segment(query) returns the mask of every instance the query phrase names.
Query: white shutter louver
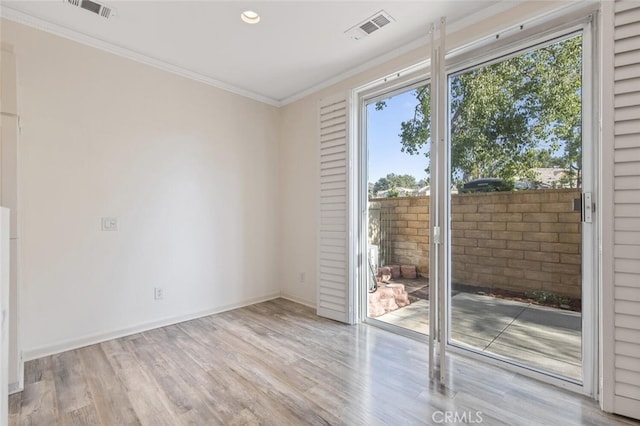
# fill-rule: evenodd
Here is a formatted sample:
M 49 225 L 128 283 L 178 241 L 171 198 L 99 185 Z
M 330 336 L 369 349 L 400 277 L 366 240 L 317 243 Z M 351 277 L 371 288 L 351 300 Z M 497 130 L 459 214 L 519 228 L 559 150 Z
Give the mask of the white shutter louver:
M 640 2 L 619 2 L 615 2 L 614 94 L 614 189 L 614 300 L 615 333 L 614 338 L 614 409 L 616 413 L 640 419 Z
M 319 106 L 319 207 L 318 264 L 318 277 L 317 314 L 321 316 L 346 323 L 350 323 L 349 306 L 350 301 L 349 274 L 349 161 L 348 138 L 348 113 L 345 95 L 322 99 Z

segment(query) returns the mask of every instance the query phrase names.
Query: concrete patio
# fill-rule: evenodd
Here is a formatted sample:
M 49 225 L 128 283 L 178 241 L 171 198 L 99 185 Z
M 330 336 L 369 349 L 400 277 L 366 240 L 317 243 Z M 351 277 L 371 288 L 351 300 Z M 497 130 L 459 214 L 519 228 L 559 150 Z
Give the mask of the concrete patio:
M 559 375 L 574 379 L 581 379 L 581 313 L 481 295 L 461 292 L 454 295 L 451 302 L 451 338 L 455 344 L 459 344 L 516 361 L 526 365 L 552 372 Z M 407 306 L 375 318 L 378 320 L 425 334 L 429 332 L 429 300 L 420 299 Z

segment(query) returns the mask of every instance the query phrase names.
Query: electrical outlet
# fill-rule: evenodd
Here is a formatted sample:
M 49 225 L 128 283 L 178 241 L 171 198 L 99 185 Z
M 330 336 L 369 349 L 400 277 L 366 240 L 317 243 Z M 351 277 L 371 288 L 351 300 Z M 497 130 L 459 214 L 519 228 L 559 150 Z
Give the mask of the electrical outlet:
M 306 273 L 304 272 L 300 272 L 299 277 L 299 279 L 300 283 L 304 283 L 306 279 Z
M 101 220 L 101 230 L 104 231 L 118 231 L 118 218 L 116 217 L 102 217 Z
M 156 288 L 158 287 L 154 288 L 154 299 L 157 300 L 162 300 L 163 298 L 164 293 L 162 288 Z

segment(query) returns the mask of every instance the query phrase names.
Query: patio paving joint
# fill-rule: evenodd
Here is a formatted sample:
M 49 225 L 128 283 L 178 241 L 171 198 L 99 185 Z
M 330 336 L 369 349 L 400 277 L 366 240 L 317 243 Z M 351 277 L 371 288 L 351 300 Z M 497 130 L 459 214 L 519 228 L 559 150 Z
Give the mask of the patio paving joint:
M 485 351 L 512 325 L 522 314 L 526 310 L 528 306 L 524 306 L 512 319 L 486 346 L 481 350 Z

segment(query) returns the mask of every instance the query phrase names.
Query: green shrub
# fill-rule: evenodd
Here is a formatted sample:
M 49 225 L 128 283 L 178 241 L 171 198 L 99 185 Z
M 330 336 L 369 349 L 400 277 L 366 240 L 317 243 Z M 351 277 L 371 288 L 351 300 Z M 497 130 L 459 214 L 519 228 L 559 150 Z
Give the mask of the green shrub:
M 532 299 L 541 304 L 547 304 L 566 305 L 570 303 L 570 299 L 566 296 L 558 295 L 548 291 L 540 290 L 535 291 L 527 292 L 526 291 L 525 296 Z

